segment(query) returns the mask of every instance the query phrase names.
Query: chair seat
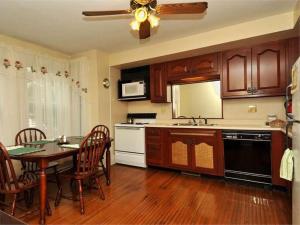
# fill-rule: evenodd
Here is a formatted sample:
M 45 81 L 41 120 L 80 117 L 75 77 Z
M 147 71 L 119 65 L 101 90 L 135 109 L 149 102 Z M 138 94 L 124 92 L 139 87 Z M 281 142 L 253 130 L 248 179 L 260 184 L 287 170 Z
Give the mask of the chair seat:
M 28 179 L 21 181 L 18 182 L 18 189 L 16 186 L 12 181 L 10 184 L 10 189 L 7 183 L 4 188 L 5 189 L 0 189 L 0 193 L 4 194 L 11 193 L 9 194 L 14 194 L 22 192 L 22 191 L 30 189 L 35 187 L 39 185 L 38 180 L 26 180 Z
M 87 178 L 91 176 L 96 176 L 101 172 L 103 171 L 99 170 L 96 170 L 92 172 L 78 172 L 74 171 L 74 168 L 71 168 L 71 169 L 64 171 L 60 173 L 59 173 L 61 177 L 67 178 L 70 179 L 83 179 Z

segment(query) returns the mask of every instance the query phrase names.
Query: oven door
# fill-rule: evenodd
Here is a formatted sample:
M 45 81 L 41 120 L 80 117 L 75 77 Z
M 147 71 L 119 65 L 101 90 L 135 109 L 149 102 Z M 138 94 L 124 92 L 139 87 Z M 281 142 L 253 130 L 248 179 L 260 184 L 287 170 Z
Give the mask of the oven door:
M 136 153 L 145 154 L 145 128 L 143 127 L 133 127 L 119 126 L 121 127 L 116 126 L 115 129 L 115 151 L 120 151 L 125 152 Z

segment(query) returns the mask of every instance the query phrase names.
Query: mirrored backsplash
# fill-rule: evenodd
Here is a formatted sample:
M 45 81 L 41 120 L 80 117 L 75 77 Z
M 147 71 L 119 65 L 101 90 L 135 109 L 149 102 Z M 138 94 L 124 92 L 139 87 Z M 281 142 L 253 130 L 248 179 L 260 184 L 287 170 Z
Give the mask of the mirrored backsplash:
M 173 114 L 173 118 L 191 118 L 193 117 L 198 118 L 199 116 L 202 118 L 223 118 L 221 93 L 220 86 L 220 81 L 211 81 L 207 82 L 195 83 L 188 84 L 172 85 L 172 98 L 173 106 L 172 104 Z

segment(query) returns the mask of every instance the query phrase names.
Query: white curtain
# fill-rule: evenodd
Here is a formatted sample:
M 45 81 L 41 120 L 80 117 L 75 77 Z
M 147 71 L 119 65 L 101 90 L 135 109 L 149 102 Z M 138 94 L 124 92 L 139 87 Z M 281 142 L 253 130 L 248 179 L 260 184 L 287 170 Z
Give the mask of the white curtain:
M 16 47 L 4 45 L 0 43 L 0 137 L 0 141 L 6 145 L 10 145 L 14 144 L 14 137 L 19 130 L 29 127 L 35 127 L 44 131 L 48 138 L 55 138 L 61 135 L 81 135 L 82 119 L 81 100 L 84 93 L 81 86 L 77 87 L 76 82 L 81 80 L 87 71 L 87 66 L 86 59 L 82 58 L 72 62 L 71 61 L 39 54 L 26 49 L 16 48 Z M 15 68 L 15 61 L 20 61 L 24 67 L 19 70 Z M 3 65 L 3 59 L 9 59 L 11 66 L 7 68 Z M 44 75 L 41 71 L 41 67 L 45 67 L 47 71 Z M 66 70 L 69 76 L 66 78 Z

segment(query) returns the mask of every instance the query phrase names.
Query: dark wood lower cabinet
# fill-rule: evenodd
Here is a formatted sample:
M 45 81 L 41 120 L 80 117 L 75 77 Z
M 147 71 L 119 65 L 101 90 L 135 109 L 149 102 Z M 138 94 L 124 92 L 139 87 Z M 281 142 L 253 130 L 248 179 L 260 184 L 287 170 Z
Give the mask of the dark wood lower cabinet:
M 167 131 L 167 150 L 169 154 L 169 166 L 201 173 L 214 175 L 218 175 L 218 158 L 220 150 L 218 145 L 217 136 L 217 130 L 204 130 L 186 129 L 188 130 L 180 129 L 171 129 Z
M 163 130 L 160 128 L 146 128 L 146 162 L 148 165 L 161 166 L 164 164 L 164 158 L 163 153 L 164 155 L 163 146 L 163 142 L 164 144 L 163 137 Z
M 156 166 L 190 172 L 220 176 L 224 176 L 224 150 L 222 136 L 222 130 L 206 129 L 167 128 L 146 128 L 146 157 L 147 165 L 152 166 Z M 290 187 L 290 182 L 284 180 L 280 178 L 280 164 L 285 148 L 285 135 L 280 131 L 272 131 L 272 147 L 271 151 L 272 173 L 272 184 L 277 186 Z
M 221 134 L 220 130 L 187 129 L 149 128 L 146 128 L 146 146 L 147 164 L 150 165 L 178 169 L 184 171 L 222 176 L 224 173 L 223 152 Z

